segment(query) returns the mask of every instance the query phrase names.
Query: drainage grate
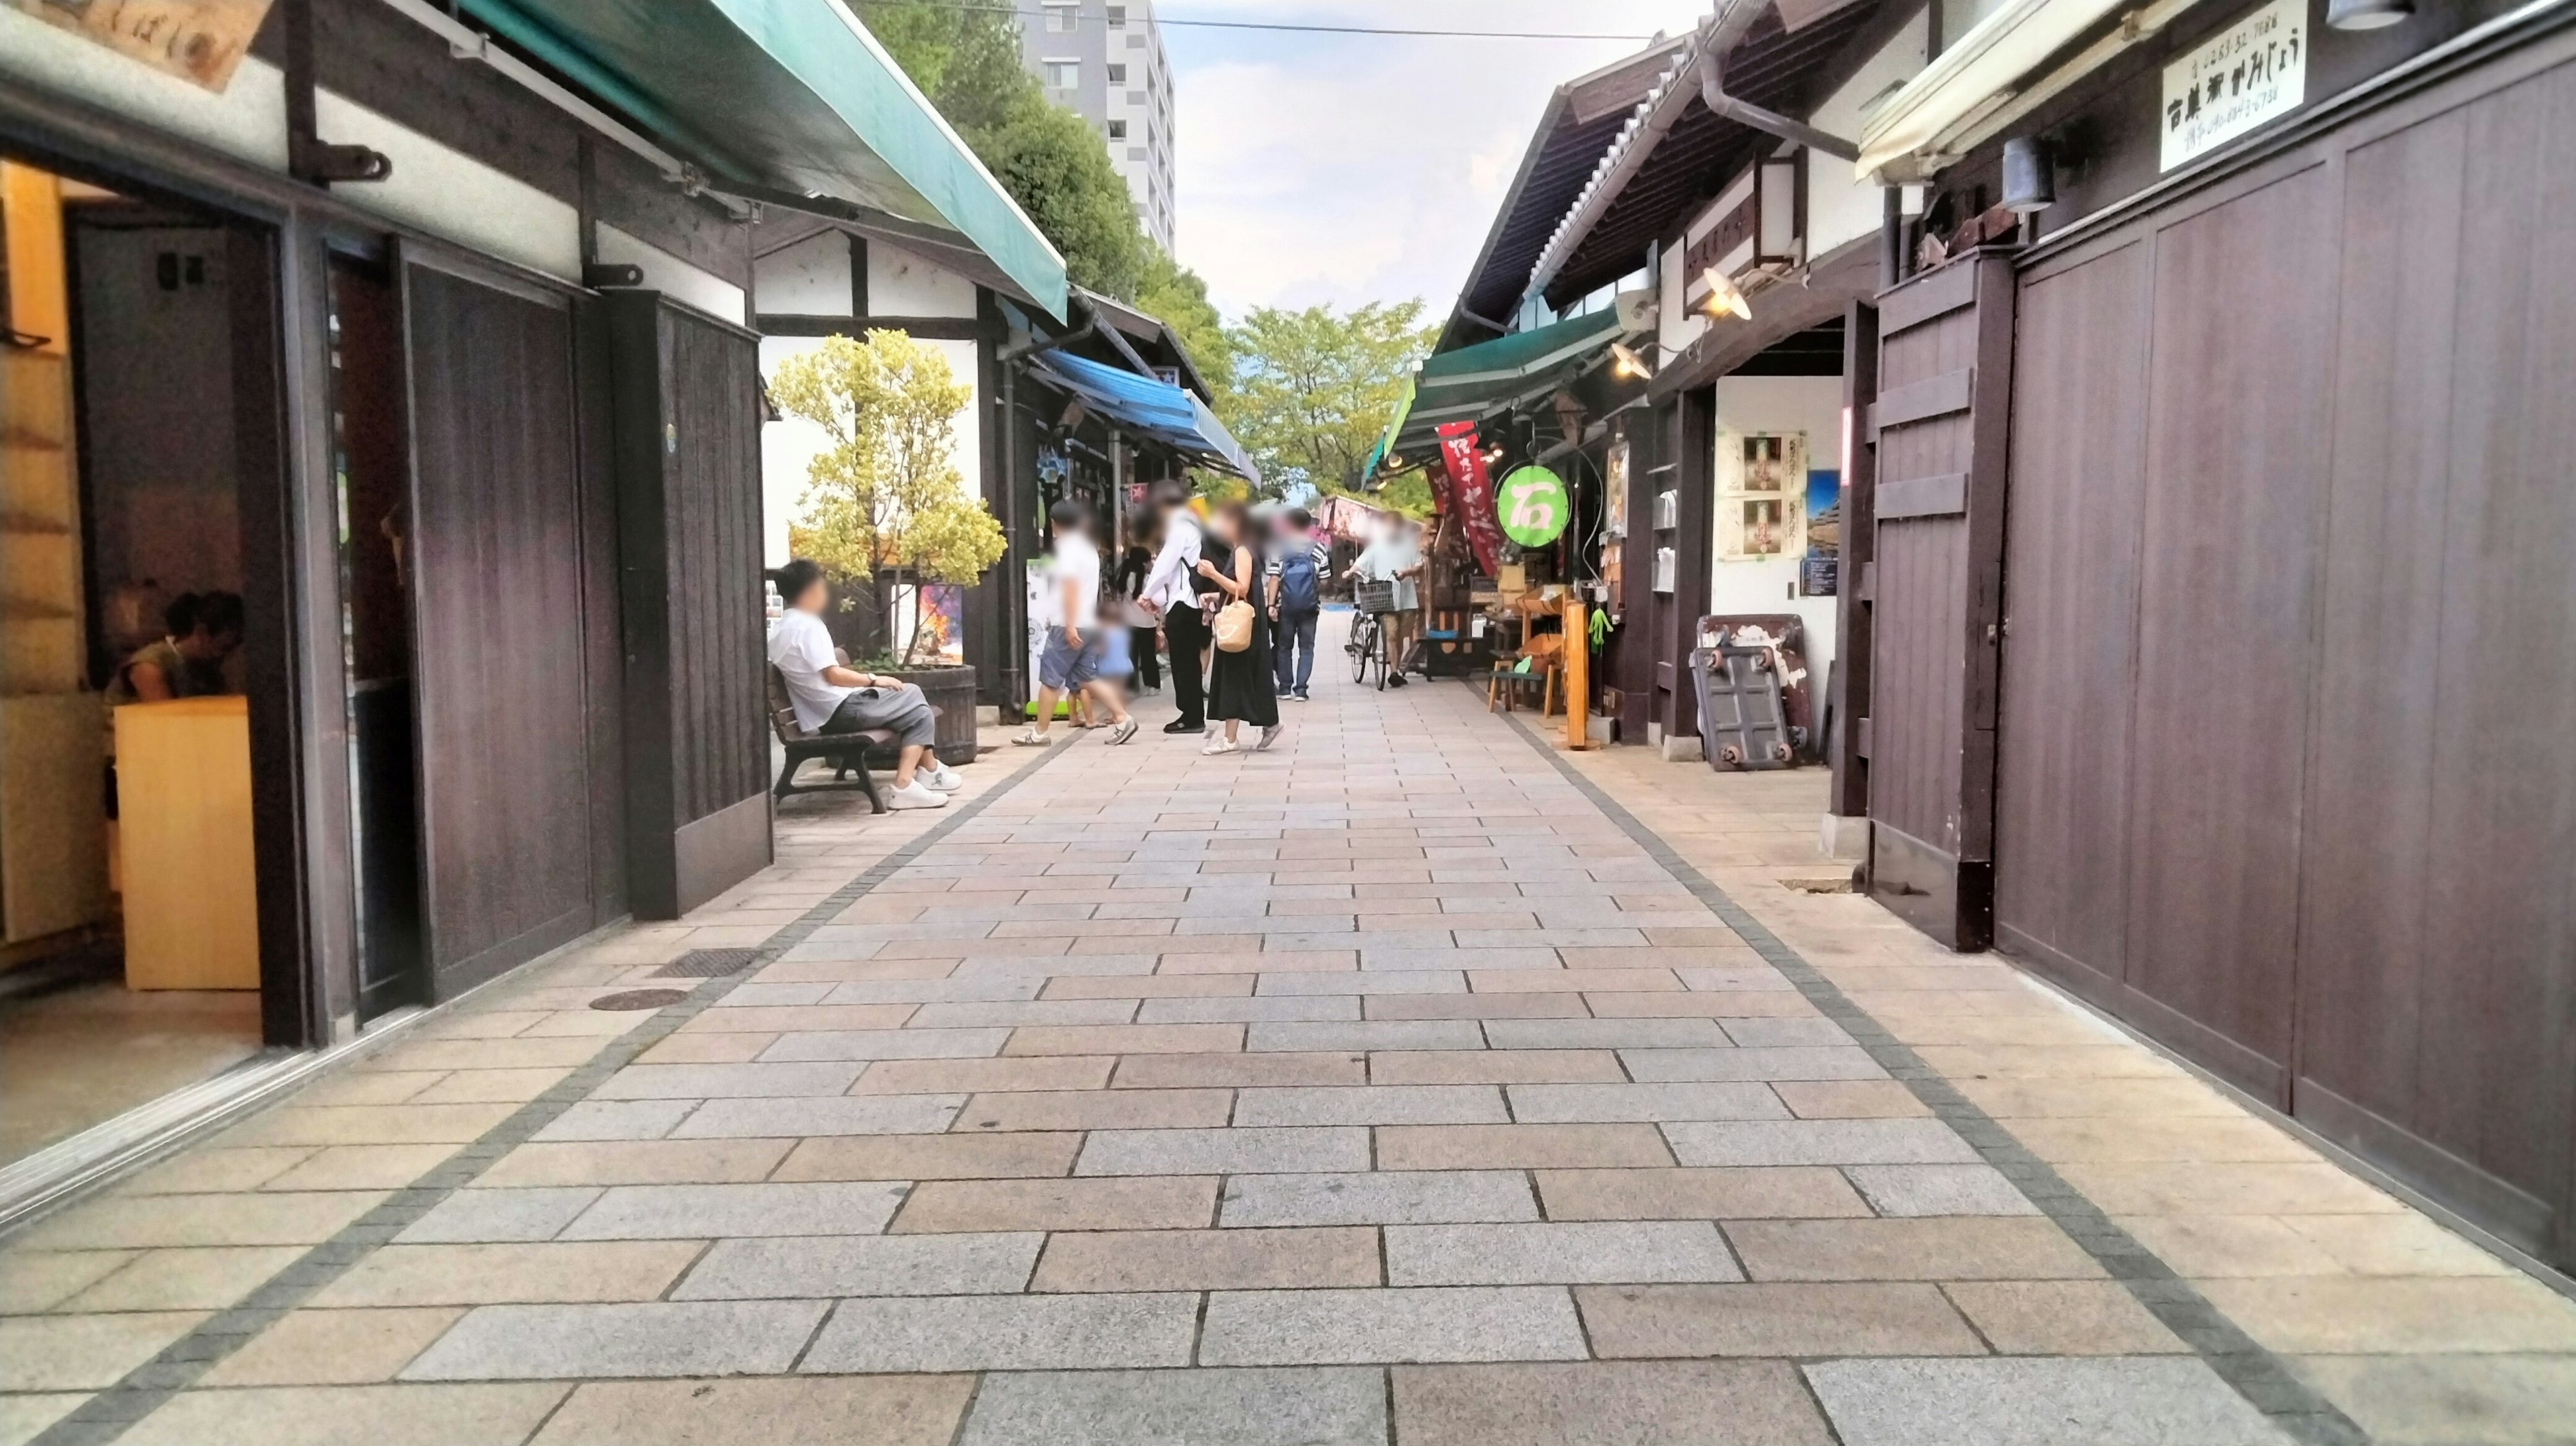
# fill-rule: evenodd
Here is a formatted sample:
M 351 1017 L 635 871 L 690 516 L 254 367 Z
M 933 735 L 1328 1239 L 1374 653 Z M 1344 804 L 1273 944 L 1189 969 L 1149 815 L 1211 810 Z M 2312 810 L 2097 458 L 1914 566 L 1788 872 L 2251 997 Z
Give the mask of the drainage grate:
M 688 991 L 668 988 L 631 990 L 606 995 L 591 1001 L 589 1007 L 595 1010 L 614 1012 L 640 1011 L 657 1009 L 681 1002 L 689 997 Z
M 719 948 L 688 951 L 651 975 L 657 978 L 711 978 L 729 976 L 751 966 L 758 952 L 751 948 Z

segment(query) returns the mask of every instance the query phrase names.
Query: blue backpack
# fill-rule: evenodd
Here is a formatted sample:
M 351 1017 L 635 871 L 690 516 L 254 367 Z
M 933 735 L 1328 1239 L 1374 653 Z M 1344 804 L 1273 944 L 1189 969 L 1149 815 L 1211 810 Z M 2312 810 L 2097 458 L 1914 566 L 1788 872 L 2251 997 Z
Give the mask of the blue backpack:
M 1281 558 L 1279 606 L 1282 613 L 1299 613 L 1316 610 L 1320 604 L 1317 566 L 1311 548 L 1300 547 Z

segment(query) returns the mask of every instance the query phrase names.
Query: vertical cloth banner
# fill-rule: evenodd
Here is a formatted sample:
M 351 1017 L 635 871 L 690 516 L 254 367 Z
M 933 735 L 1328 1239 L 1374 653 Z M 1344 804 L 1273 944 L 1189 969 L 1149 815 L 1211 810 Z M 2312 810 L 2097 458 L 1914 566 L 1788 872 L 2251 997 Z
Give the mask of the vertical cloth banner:
M 1497 515 L 1493 487 L 1479 448 L 1475 423 L 1463 421 L 1443 424 L 1436 428 L 1444 461 L 1454 487 L 1459 519 L 1479 566 L 1488 577 L 1498 574 L 1503 537 Z

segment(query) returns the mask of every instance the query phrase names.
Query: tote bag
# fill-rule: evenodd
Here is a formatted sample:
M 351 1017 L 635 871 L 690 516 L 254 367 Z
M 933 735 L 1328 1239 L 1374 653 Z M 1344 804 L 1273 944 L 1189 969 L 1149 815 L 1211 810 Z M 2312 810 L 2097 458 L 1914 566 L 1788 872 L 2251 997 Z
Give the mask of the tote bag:
M 1248 601 L 1237 600 L 1227 604 L 1216 613 L 1212 629 L 1216 647 L 1223 652 L 1244 652 L 1250 647 L 1255 619 L 1253 609 Z

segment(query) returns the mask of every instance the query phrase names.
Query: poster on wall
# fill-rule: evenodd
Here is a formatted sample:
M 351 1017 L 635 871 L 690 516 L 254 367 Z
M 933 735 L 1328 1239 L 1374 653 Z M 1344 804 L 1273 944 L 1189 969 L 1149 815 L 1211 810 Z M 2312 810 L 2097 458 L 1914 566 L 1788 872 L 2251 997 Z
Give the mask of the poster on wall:
M 2306 0 L 2274 0 L 2214 34 L 2166 67 L 2162 74 L 2161 170 L 2169 171 L 2297 108 L 2303 102 L 2309 12 Z
M 1720 560 L 1755 561 L 1798 559 L 1804 557 L 1810 482 L 1807 466 L 1807 437 L 1802 433 L 1721 434 L 1718 445 L 1717 555 Z
M 1605 499 L 1603 536 L 1598 571 L 1603 584 L 1605 604 L 1615 626 L 1624 613 L 1624 540 L 1626 536 L 1631 459 L 1630 443 L 1623 438 L 1612 443 L 1605 458 L 1604 471 Z
M 897 595 L 893 647 L 903 655 L 906 667 L 958 666 L 963 664 L 963 622 L 965 589 L 962 585 L 933 583 L 905 589 Z
M 215 92 L 223 92 L 271 6 L 272 0 L 0 0 L 8 6 L 156 69 Z
M 1801 567 L 1800 594 L 1809 597 L 1830 597 L 1838 595 L 1839 540 L 1841 472 L 1816 468 L 1807 474 L 1806 496 L 1807 546 Z

